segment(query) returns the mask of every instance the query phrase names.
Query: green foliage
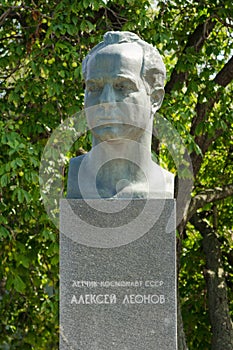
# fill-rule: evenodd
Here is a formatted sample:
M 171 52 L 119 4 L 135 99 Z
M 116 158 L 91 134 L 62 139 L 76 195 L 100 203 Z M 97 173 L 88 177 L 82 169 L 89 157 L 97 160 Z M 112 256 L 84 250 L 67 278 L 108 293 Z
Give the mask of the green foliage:
M 60 1 L 2 0 L 0 7 L 0 108 L 1 112 L 0 129 L 0 196 L 0 243 L 1 247 L 0 288 L 1 313 L 0 336 L 0 349 L 33 349 L 38 350 L 58 348 L 58 233 L 45 212 L 41 198 L 38 174 L 42 152 L 51 134 L 59 124 L 83 108 L 83 86 L 81 70 L 81 62 L 89 50 L 102 39 L 102 35 L 108 30 L 128 30 L 133 31 L 157 47 L 163 56 L 167 69 L 167 82 L 171 80 L 173 70 L 185 75 L 185 80 L 178 79 L 170 92 L 166 94 L 160 113 L 175 129 L 190 154 L 203 155 L 200 170 L 196 175 L 193 195 L 210 188 L 221 187 L 233 182 L 232 141 L 233 116 L 232 111 L 232 83 L 223 88 L 213 80 L 229 59 L 232 53 L 232 2 L 228 0 L 223 3 L 218 0 L 167 1 L 163 0 L 152 6 L 148 0 L 111 0 L 107 1 L 91 0 Z M 181 255 L 180 291 L 185 327 L 189 349 L 209 349 L 211 337 L 204 276 L 205 260 L 201 247 L 202 237 L 188 224 Z M 222 246 L 223 259 L 229 290 L 229 298 L 233 301 L 232 288 L 232 240 L 233 218 L 231 197 L 216 202 L 218 217 L 217 227 Z M 204 43 L 200 50 L 188 45 L 190 36 L 196 28 L 204 23 L 216 23 L 210 33 L 204 33 Z M 157 157 L 162 165 L 177 173 L 176 165 L 170 151 L 173 145 L 171 137 L 171 145 L 160 145 Z M 191 133 L 192 126 L 197 112 L 197 103 L 205 104 L 217 96 L 216 102 Z M 68 153 L 69 157 L 79 152 L 79 148 L 89 151 L 91 142 L 90 133 L 81 136 Z M 212 202 L 199 210 L 207 214 L 206 219 L 212 227 L 216 222 Z M 212 140 L 206 151 L 200 141 L 201 137 Z M 233 314 L 233 305 L 231 300 L 229 308 Z M 64 165 L 63 176 L 68 171 Z M 179 158 L 185 153 L 180 149 Z
M 187 228 L 187 237 L 184 242 L 183 246 L 183 250 L 181 258 L 181 265 L 182 267 L 179 278 L 180 288 L 182 298 L 181 299 L 183 314 L 184 326 L 189 343 L 189 347 L 192 349 L 208 349 L 211 341 L 211 331 L 209 321 L 208 312 L 207 291 L 204 277 L 205 265 L 205 258 L 201 248 L 201 242 L 202 238 L 201 235 L 188 225 Z

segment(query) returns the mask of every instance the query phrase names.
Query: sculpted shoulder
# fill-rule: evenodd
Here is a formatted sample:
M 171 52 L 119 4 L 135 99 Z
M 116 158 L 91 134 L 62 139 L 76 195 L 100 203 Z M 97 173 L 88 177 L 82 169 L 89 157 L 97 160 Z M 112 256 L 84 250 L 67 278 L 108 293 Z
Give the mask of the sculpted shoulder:
M 78 174 L 80 165 L 82 161 L 86 155 L 82 155 L 71 159 L 69 165 L 68 179 L 67 190 L 67 198 L 78 199 L 82 198 L 79 188 L 78 183 L 79 183 L 78 178 Z
M 150 180 L 151 186 L 151 192 L 150 197 L 155 198 L 174 198 L 174 183 L 175 175 L 172 173 L 166 170 L 157 164 L 157 163 L 153 162 L 153 171 L 151 172 L 152 176 Z

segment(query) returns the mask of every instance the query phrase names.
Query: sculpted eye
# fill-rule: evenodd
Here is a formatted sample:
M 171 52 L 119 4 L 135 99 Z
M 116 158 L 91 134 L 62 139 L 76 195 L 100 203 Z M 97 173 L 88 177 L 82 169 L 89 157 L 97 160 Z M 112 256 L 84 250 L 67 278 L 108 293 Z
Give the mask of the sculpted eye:
M 124 82 L 119 82 L 114 84 L 114 88 L 121 91 L 129 89 L 128 88 L 128 84 L 127 84 Z
M 86 84 L 86 88 L 88 92 L 96 92 L 101 91 L 102 87 L 103 88 L 101 84 L 99 83 L 91 82 L 87 82 Z
M 114 89 L 115 89 L 121 92 L 125 92 L 126 94 L 126 92 L 130 93 L 133 92 L 138 91 L 136 84 L 132 81 L 128 80 L 119 80 L 114 83 Z
M 94 85 L 89 85 L 91 86 L 87 86 L 87 90 L 90 92 L 95 92 L 99 90 L 98 86 Z

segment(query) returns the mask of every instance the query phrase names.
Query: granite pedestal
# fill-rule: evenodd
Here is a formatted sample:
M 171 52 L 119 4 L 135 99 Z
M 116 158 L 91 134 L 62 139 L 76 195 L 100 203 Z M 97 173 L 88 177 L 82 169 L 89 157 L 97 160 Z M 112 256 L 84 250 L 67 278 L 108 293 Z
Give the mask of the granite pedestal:
M 175 244 L 175 202 L 171 199 L 134 200 L 122 210 L 119 206 L 123 203 L 119 200 L 110 200 L 106 202 L 110 212 L 108 213 L 98 210 L 98 200 L 93 201 L 75 200 L 61 200 L 60 210 L 60 350 L 177 350 L 176 321 L 176 267 Z M 91 232 L 84 233 L 89 227 Z

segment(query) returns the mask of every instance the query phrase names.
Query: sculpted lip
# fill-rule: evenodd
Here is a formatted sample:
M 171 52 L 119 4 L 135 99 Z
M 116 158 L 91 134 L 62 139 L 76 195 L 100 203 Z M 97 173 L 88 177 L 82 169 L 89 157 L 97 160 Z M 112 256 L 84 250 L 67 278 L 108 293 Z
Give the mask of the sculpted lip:
M 116 144 L 117 143 L 122 143 L 122 139 L 120 138 L 116 139 L 109 139 L 104 142 L 112 143 Z
M 105 118 L 107 119 L 102 119 L 98 120 L 98 123 L 102 125 L 103 124 L 110 124 L 113 125 L 111 124 L 120 125 L 124 124 L 120 122 L 116 122 L 116 120 L 109 119 Z
M 113 124 L 117 125 L 122 124 L 115 121 L 116 120 L 106 119 L 102 119 L 98 121 L 101 123 Z
M 117 123 L 114 121 L 106 120 L 102 120 L 100 121 L 94 123 L 96 124 L 91 127 L 95 129 L 104 128 L 102 129 L 107 128 L 105 129 L 109 128 L 112 128 L 119 127 L 124 125 L 124 123 Z

